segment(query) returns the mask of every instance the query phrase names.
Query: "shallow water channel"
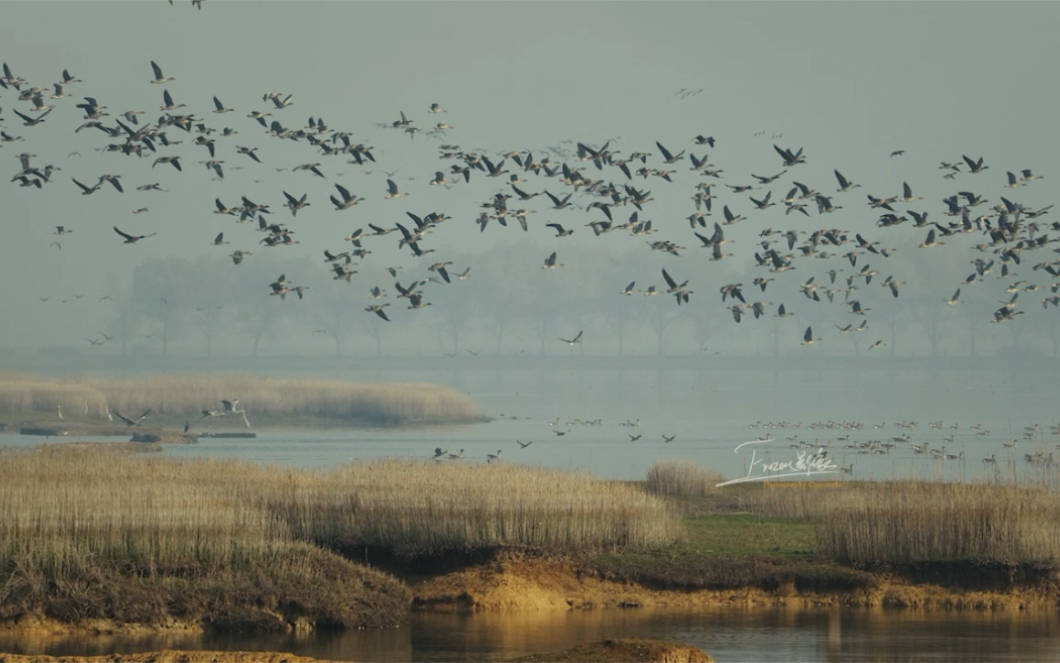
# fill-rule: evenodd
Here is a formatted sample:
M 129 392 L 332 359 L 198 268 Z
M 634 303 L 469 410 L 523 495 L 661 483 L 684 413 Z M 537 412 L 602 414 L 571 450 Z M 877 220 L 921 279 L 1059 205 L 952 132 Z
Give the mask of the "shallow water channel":
M 103 654 L 164 649 L 276 650 L 334 660 L 377 661 L 500 661 L 529 653 L 562 650 L 587 642 L 618 637 L 645 637 L 685 642 L 709 652 L 718 662 L 874 661 L 1008 661 L 1043 662 L 1060 660 L 1060 620 L 1051 612 L 1011 613 L 927 612 L 876 610 L 726 610 L 668 612 L 633 609 L 580 611 L 536 611 L 511 614 L 414 614 L 409 628 L 339 633 L 319 633 L 308 636 L 253 636 L 227 635 L 69 638 L 60 640 L 0 639 L 0 651 L 51 654 Z

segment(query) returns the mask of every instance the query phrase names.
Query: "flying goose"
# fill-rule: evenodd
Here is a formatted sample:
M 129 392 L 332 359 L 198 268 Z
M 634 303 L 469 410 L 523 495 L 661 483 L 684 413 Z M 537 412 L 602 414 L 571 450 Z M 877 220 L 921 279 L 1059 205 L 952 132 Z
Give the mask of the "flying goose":
M 144 419 L 151 413 L 151 409 L 147 408 L 140 416 L 135 419 L 131 419 L 121 414 L 115 410 L 113 414 L 125 422 L 127 426 L 139 426 Z
M 234 109 L 226 108 L 218 98 L 214 95 L 213 100 L 215 107 L 214 113 L 221 113 L 232 112 Z
M 558 339 L 564 342 L 571 346 L 573 346 L 579 343 L 581 339 L 583 331 L 579 331 L 579 333 L 571 340 L 560 338 Z
M 807 327 L 803 337 L 802 345 L 809 345 L 820 341 L 823 339 L 815 339 L 813 336 L 811 327 Z
M 383 310 L 383 308 L 390 305 L 388 302 L 383 304 L 378 304 L 369 306 L 364 310 L 368 312 L 373 312 L 379 317 L 388 322 L 390 321 L 386 314 Z
M 969 171 L 972 173 L 979 173 L 990 167 L 983 164 L 983 157 L 981 157 L 976 161 L 974 161 L 966 155 L 962 155 L 962 157 L 969 167 Z
M 161 84 L 169 81 L 176 79 L 172 77 L 165 77 L 159 65 L 152 60 L 150 63 L 155 77 L 151 82 L 157 84 Z
M 837 170 L 833 170 L 838 181 L 840 188 L 836 191 L 841 192 L 846 192 L 858 187 L 860 187 L 860 184 L 856 184 L 849 181 Z
M 125 238 L 125 244 L 132 244 L 142 239 L 153 236 L 157 233 L 152 233 L 145 235 L 139 235 L 135 236 L 131 235 L 119 230 L 115 225 L 113 228 L 116 233 Z
M 561 263 L 556 263 L 557 254 L 554 250 L 550 255 L 544 262 L 543 269 L 552 269 L 565 266 Z
M 784 167 L 790 167 L 802 163 L 806 163 L 806 158 L 802 155 L 803 150 L 801 147 L 796 153 L 792 153 L 790 149 L 781 148 L 774 144 L 773 146 L 776 152 L 782 157 Z
M 387 199 L 393 199 L 409 195 L 408 193 L 399 192 L 397 185 L 392 179 L 388 179 L 387 182 L 388 192 L 384 198 Z

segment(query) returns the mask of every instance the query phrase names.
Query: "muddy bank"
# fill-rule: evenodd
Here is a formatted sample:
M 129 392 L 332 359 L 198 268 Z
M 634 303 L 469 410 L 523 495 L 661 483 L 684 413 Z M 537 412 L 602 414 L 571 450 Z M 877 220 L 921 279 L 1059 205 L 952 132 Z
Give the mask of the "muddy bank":
M 567 651 L 527 655 L 509 660 L 515 663 L 539 662 L 544 663 L 650 663 L 713 663 L 714 659 L 702 650 L 685 644 L 643 639 L 610 639 L 578 646 Z
M 831 607 L 998 610 L 1057 609 L 1060 593 L 1054 583 L 1027 584 L 994 590 L 919 582 L 891 573 L 872 573 L 870 583 L 863 587 L 825 591 L 798 587 L 792 582 L 770 589 L 751 587 L 716 589 L 652 589 L 633 581 L 614 579 L 567 561 L 542 558 L 512 558 L 499 560 L 415 580 L 408 580 L 413 592 L 412 609 L 434 611 L 507 611 L 553 609 L 634 608 L 711 608 L 727 606 L 743 608 L 780 607 Z
M 96 656 L 64 656 L 0 654 L 0 663 L 334 663 L 329 661 L 285 653 L 269 652 L 213 651 L 168 651 L 122 654 L 115 654 Z

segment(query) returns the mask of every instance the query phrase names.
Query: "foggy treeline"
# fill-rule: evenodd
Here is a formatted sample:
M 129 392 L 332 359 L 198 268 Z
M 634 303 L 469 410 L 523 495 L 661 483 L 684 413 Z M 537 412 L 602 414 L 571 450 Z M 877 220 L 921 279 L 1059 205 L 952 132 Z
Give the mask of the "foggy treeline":
M 588 248 L 564 238 L 541 245 L 523 241 L 476 254 L 445 253 L 452 283 L 428 282 L 421 287 L 430 308 L 407 311 L 408 299 L 396 298 L 395 280 L 403 285 L 436 274 L 427 269 L 435 255 L 423 257 L 418 265 L 405 265 L 395 279 L 369 254 L 349 282 L 334 279 L 324 259 L 284 256 L 285 249 L 261 249 L 237 267 L 227 257 L 149 259 L 133 269 L 130 285 L 118 286 L 100 304 L 110 343 L 85 352 L 156 354 L 249 355 L 332 351 L 338 355 L 430 355 L 439 353 L 637 355 L 686 355 L 801 356 L 811 352 L 829 356 L 861 356 L 879 339 L 885 343 L 870 354 L 897 356 L 1058 356 L 1060 318 L 1054 306 L 1044 310 L 1033 292 L 1022 293 L 1024 314 L 1005 324 L 989 323 L 998 301 L 1008 300 L 1007 281 L 993 273 L 973 285 L 962 284 L 975 267 L 960 263 L 959 253 L 917 249 L 914 239 L 893 245 L 898 251 L 889 257 L 862 254 L 854 268 L 845 260 L 833 285 L 827 271 L 837 260 L 800 259 L 794 271 L 771 275 L 761 266 L 709 262 L 709 251 L 690 246 L 677 257 L 635 246 L 620 256 L 608 252 L 607 236 Z M 726 283 L 742 283 L 746 302 L 771 302 L 759 320 L 748 309 L 738 325 L 722 300 L 718 289 Z M 693 290 L 689 303 L 678 305 L 661 278 L 662 267 Z M 282 273 L 294 285 L 308 286 L 303 301 L 290 292 L 282 302 L 267 286 Z M 858 276 L 848 298 L 846 278 L 868 263 L 879 272 L 868 285 Z M 810 324 L 825 341 L 813 349 L 799 346 L 803 330 Z M 815 302 L 797 290 L 811 276 L 822 287 Z M 389 323 L 364 310 L 367 305 L 386 302 Z M 540 269 L 550 251 L 557 250 L 562 269 Z M 903 282 L 897 299 L 882 283 L 888 274 Z M 859 299 L 867 314 L 853 316 L 843 300 Z M 775 276 L 764 293 L 751 282 L 757 276 Z M 867 319 L 867 331 L 840 333 L 837 328 L 858 324 Z M 571 338 L 583 330 L 583 342 L 573 349 L 558 339 Z M 371 286 L 383 287 L 387 298 L 374 301 L 367 292 Z M 959 286 L 962 290 L 959 306 L 944 303 Z M 781 319 L 774 314 L 781 303 L 794 315 Z M 619 293 L 633 280 L 638 291 L 628 296 Z M 663 292 L 652 297 L 642 294 L 651 284 Z M 466 281 L 454 276 L 468 267 L 472 268 Z

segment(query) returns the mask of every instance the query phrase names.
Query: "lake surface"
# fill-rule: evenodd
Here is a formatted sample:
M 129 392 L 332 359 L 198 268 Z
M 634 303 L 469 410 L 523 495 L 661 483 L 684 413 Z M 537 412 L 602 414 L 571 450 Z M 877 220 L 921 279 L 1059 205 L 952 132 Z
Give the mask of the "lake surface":
M 835 468 L 833 477 L 872 480 L 899 478 L 974 480 L 993 478 L 1037 480 L 1056 472 L 1057 465 L 1048 462 L 1060 439 L 1051 429 L 1060 422 L 1054 396 L 1060 389 L 1056 371 L 936 370 L 750 370 L 733 368 L 652 370 L 477 368 L 454 361 L 452 370 L 339 370 L 337 377 L 374 382 L 425 381 L 449 385 L 470 395 L 494 421 L 466 426 L 411 428 L 262 429 L 253 440 L 203 438 L 197 445 L 167 445 L 165 453 L 173 457 L 219 457 L 290 466 L 325 468 L 352 461 L 387 457 L 428 459 L 437 447 L 455 455 L 464 450 L 463 462 L 480 463 L 500 448 L 504 462 L 585 471 L 609 479 L 641 480 L 654 462 L 664 459 L 689 460 L 736 478 L 760 472 L 761 462 L 784 462 L 822 446 Z M 202 430 L 243 430 L 236 421 L 209 419 L 192 424 Z M 25 447 L 41 444 L 43 439 L 0 434 L 0 446 Z M 737 445 L 763 437 L 773 440 L 736 451 Z M 929 451 L 943 449 L 954 460 L 937 459 Z M 927 444 L 928 453 L 916 453 L 913 447 Z M 244 403 L 253 424 L 253 403 Z M 750 469 L 752 450 L 760 464 Z M 292 370 L 269 374 L 306 375 Z M 1028 463 L 1027 453 L 1040 460 Z M 524 449 L 516 441 L 533 443 Z M 76 438 L 91 441 L 115 438 Z
M 330 659 L 385 662 L 500 661 L 529 653 L 564 650 L 586 642 L 618 637 L 654 638 L 688 643 L 710 653 L 718 662 L 763 662 L 998 661 L 1049 662 L 1060 660 L 1060 622 L 1054 612 L 1017 613 L 931 612 L 872 610 L 722 610 L 672 612 L 633 610 L 539 611 L 510 614 L 413 614 L 410 628 L 291 636 L 164 636 L 21 641 L 0 639 L 0 650 L 19 653 L 76 654 L 106 654 L 172 648 L 176 649 L 273 650 Z

